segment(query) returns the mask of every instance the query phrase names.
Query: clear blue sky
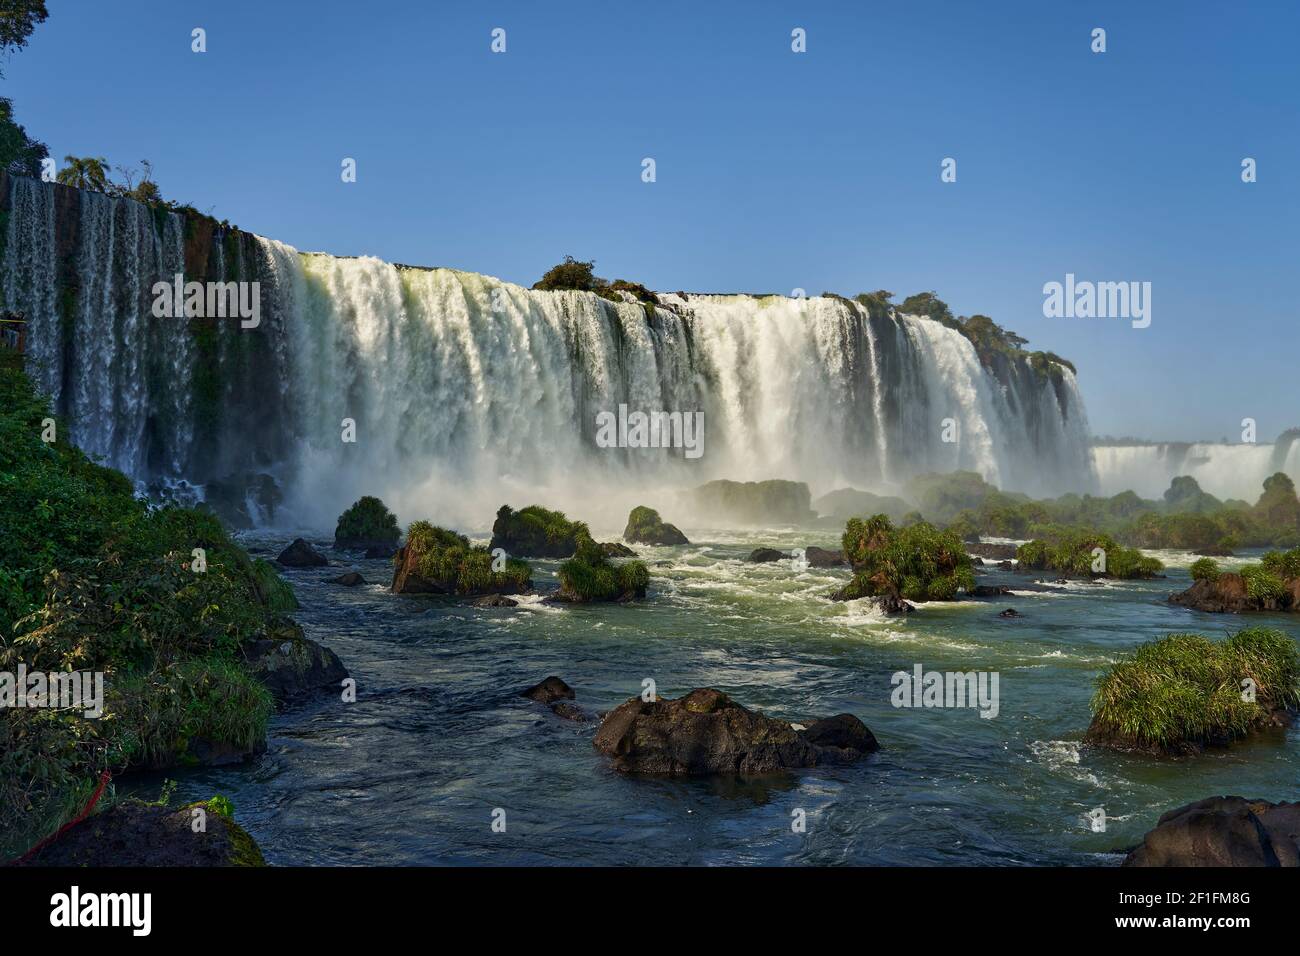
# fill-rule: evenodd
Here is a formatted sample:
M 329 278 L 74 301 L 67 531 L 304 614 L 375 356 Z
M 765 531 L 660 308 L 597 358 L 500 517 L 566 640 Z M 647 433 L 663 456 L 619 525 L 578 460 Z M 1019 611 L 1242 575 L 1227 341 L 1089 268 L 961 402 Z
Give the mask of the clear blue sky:
M 1290 280 L 1300 273 L 1300 4 L 1293 2 L 921 2 L 767 3 L 311 2 L 147 0 L 101 3 L 50 0 L 51 18 L 7 65 L 3 86 L 22 122 L 56 154 L 104 155 L 116 164 L 151 159 L 164 194 L 300 248 L 475 270 L 528 285 L 564 254 L 596 259 L 599 275 L 636 279 L 655 289 L 705 291 L 936 291 L 960 314 L 982 313 L 1076 362 L 1095 433 L 1170 439 L 1238 437 L 1243 416 L 1257 418 L 1262 439 L 1300 422 L 1299 306 Z M 1141 331 L 1120 320 L 1044 318 L 1042 285 L 1070 271 L 1082 279 L 1152 281 L 1153 325 Z M 358 183 L 340 182 L 342 157 L 358 159 Z M 942 158 L 958 159 L 957 183 L 939 182 Z M 489 52 L 492 28 L 507 29 L 507 54 Z M 1241 183 L 1240 161 L 1257 158 L 1259 182 Z M 190 30 L 207 29 L 208 53 L 192 54 Z M 790 52 L 792 28 L 807 29 L 808 53 Z M 1090 31 L 1106 28 L 1108 52 L 1090 52 Z M 641 182 L 641 159 L 656 158 L 658 182 Z

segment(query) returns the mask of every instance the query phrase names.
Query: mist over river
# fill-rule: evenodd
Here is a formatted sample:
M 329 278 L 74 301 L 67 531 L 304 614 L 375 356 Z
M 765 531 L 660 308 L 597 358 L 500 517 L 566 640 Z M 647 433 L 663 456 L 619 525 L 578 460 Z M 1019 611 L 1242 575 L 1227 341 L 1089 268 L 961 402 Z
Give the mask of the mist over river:
M 1121 655 L 1155 636 L 1187 629 L 1214 636 L 1252 623 L 1299 631 L 1293 615 L 1211 616 L 1165 605 L 1166 594 L 1187 586 L 1189 556 L 1165 553 L 1168 580 L 1037 583 L 1038 577 L 995 570 L 979 579 L 1025 589 L 995 600 L 921 605 L 915 614 L 887 619 L 861 602 L 835 603 L 825 598 L 849 573 L 742 561 L 753 547 L 833 546 L 834 535 L 772 530 L 738 533 L 686 527 L 691 546 L 638 549 L 653 573 L 648 601 L 639 604 L 475 609 L 442 599 L 393 596 L 387 561 L 351 561 L 313 542 L 333 559 L 358 568 L 370 584 L 350 589 L 326 582 L 344 568 L 286 569 L 303 606 L 295 615 L 310 637 L 336 650 L 359 684 L 353 705 L 331 699 L 274 717 L 267 754 L 242 767 L 180 772 L 179 797 L 199 799 L 222 792 L 274 864 L 862 864 L 1112 865 L 1168 809 L 1221 792 L 1275 800 L 1293 798 L 1300 773 L 1300 733 L 1276 730 L 1192 759 L 1158 760 L 1081 748 L 1094 676 Z M 553 673 L 575 687 L 579 705 L 601 712 L 638 693 L 648 676 L 666 698 L 708 685 L 770 715 L 796 720 L 846 711 L 860 716 L 881 742 L 880 752 L 855 765 L 812 769 L 754 781 L 638 778 L 617 775 L 591 745 L 595 725 L 564 721 L 518 692 Z M 933 670 L 986 670 L 1000 673 L 1000 711 L 990 720 L 971 709 L 895 709 L 890 702 L 890 674 L 919 664 Z M 253 550 L 272 556 L 288 536 L 256 534 L 241 539 Z M 553 588 L 555 562 L 535 561 L 537 586 Z M 1108 817 L 1106 833 L 1092 832 L 1087 813 L 1101 806 Z M 491 831 L 493 809 L 506 809 L 507 832 Z M 792 811 L 807 811 L 807 833 L 791 831 Z M 131 786 L 157 794 L 158 778 L 137 778 Z M 1010 620 L 996 616 L 1009 605 L 1024 615 Z

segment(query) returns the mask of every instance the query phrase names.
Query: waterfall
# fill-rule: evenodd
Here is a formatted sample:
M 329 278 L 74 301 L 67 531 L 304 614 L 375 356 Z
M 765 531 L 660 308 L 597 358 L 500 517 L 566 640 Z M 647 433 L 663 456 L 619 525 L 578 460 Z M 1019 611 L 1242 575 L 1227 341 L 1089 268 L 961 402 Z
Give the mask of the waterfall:
M 1264 479 L 1282 470 L 1300 485 L 1300 441 L 1294 433 L 1287 433 L 1275 443 L 1236 443 L 1096 444 L 1092 453 L 1102 492 L 1109 495 L 1130 489 L 1144 498 L 1160 498 L 1174 477 L 1188 475 L 1196 479 L 1202 490 L 1222 499 L 1235 499 L 1254 504 L 1262 493 Z
M 406 520 L 424 517 L 481 529 L 501 503 L 548 502 L 586 518 L 621 522 L 630 504 L 664 501 L 664 493 L 715 478 L 804 480 L 816 494 L 847 485 L 897 494 L 918 473 L 970 468 L 1004 488 L 1037 495 L 1096 490 L 1084 406 L 1072 371 L 1056 366 L 1050 376 L 1019 358 L 986 364 L 962 334 L 926 318 L 876 314 L 844 298 L 665 294 L 656 309 L 579 292 L 538 292 L 479 274 L 309 253 L 180 212 L 159 212 L 130 201 L 10 176 L 3 197 L 7 219 L 0 288 L 6 306 L 30 318 L 30 367 L 83 448 L 152 489 L 184 481 L 229 504 L 272 488 L 283 520 L 323 528 L 360 494 L 379 494 Z M 704 455 L 690 460 L 678 448 L 597 448 L 595 415 L 622 405 L 632 410 L 705 413 Z M 246 330 L 237 319 L 159 318 L 151 313 L 154 285 L 182 273 L 186 281 L 260 283 L 261 321 Z

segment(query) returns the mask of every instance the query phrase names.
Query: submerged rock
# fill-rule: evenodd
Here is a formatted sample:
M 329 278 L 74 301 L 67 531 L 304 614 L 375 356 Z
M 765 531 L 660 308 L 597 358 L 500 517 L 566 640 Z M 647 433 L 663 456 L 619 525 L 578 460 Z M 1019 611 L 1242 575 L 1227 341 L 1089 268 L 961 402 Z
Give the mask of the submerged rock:
M 746 560 L 753 563 L 767 563 L 785 559 L 790 559 L 793 555 L 789 552 L 784 552 L 776 549 L 768 548 L 758 548 L 751 552 Z
M 841 715 L 816 722 L 804 730 L 798 730 L 790 723 L 750 711 L 715 689 L 697 689 L 676 700 L 662 699 L 650 702 L 635 697 L 607 713 L 594 739 L 595 748 L 610 757 L 615 770 L 631 773 L 679 775 L 726 774 L 759 775 L 783 770 L 849 762 L 879 748 L 873 735 L 853 715 Z
M 916 610 L 915 606 L 896 594 L 880 595 L 872 599 L 875 606 L 885 614 L 902 614 L 911 613 Z
M 978 585 L 968 592 L 971 597 L 978 598 L 982 598 L 1000 596 L 1006 595 L 1011 593 L 1011 588 L 1003 585 Z
M 1000 612 L 998 616 L 1001 618 L 1017 618 L 1023 615 L 1014 608 L 1007 608 Z
M 265 860 L 253 838 L 232 819 L 200 803 L 177 808 L 127 800 L 91 817 L 75 826 L 20 865 L 50 867 L 130 867 L 153 866 L 203 867 L 224 866 L 266 866 Z M 206 815 L 205 832 L 194 832 L 194 808 L 203 808 Z
M 637 557 L 637 552 L 623 544 L 618 542 L 601 542 L 600 547 L 606 557 Z
M 471 606 L 478 607 L 514 607 L 518 606 L 518 601 L 500 594 L 489 594 L 476 598 L 475 600 L 468 602 Z
M 302 538 L 297 538 L 281 552 L 277 559 L 280 564 L 290 567 L 302 567 L 327 566 L 329 561 Z
M 358 572 L 350 571 L 345 573 L 337 578 L 331 579 L 331 583 L 339 584 L 343 586 L 352 587 L 362 585 L 366 583 L 365 579 Z
M 1130 867 L 1300 867 L 1300 803 L 1275 803 L 1232 796 L 1219 796 L 1198 801 L 1168 812 L 1160 817 L 1156 827 L 1144 836 L 1143 843 L 1128 854 L 1122 865 Z
M 551 675 L 535 685 L 522 692 L 520 696 L 545 704 L 550 704 L 559 700 L 574 700 L 576 695 L 572 688 L 558 676 Z

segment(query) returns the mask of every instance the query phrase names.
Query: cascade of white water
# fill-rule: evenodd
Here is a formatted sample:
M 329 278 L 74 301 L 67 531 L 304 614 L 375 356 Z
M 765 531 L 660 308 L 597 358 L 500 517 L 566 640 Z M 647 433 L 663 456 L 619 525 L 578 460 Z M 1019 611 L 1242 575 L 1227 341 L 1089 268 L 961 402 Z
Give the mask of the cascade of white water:
M 81 446 L 140 479 L 177 478 L 208 483 L 268 472 L 282 485 L 293 521 L 325 524 L 361 494 L 379 494 L 405 518 L 429 516 L 480 528 L 500 503 L 541 500 L 591 515 L 606 505 L 612 515 L 665 488 L 690 486 L 712 478 L 804 480 L 818 493 L 845 485 L 894 491 L 919 472 L 970 469 L 1005 487 L 1038 494 L 1093 489 L 1086 420 L 1072 372 L 1043 376 L 1019 361 L 993 372 L 960 333 L 926 319 L 892 315 L 869 318 L 865 308 L 843 299 L 667 294 L 658 309 L 577 292 L 538 292 L 471 272 L 400 267 L 374 259 L 301 254 L 283 243 L 217 230 L 206 258 L 205 277 L 260 282 L 261 324 L 245 331 L 235 319 L 199 327 L 188 319 L 151 316 L 152 288 L 185 270 L 187 222 L 129 201 L 86 192 L 78 194 L 75 309 L 61 324 L 53 193 L 49 185 L 11 176 L 9 224 L 1 286 L 8 306 L 29 312 L 38 379 L 66 414 Z M 596 415 L 622 406 L 632 411 L 704 413 L 703 457 L 687 458 L 682 449 L 597 448 Z M 946 418 L 954 419 L 956 442 L 944 441 Z

